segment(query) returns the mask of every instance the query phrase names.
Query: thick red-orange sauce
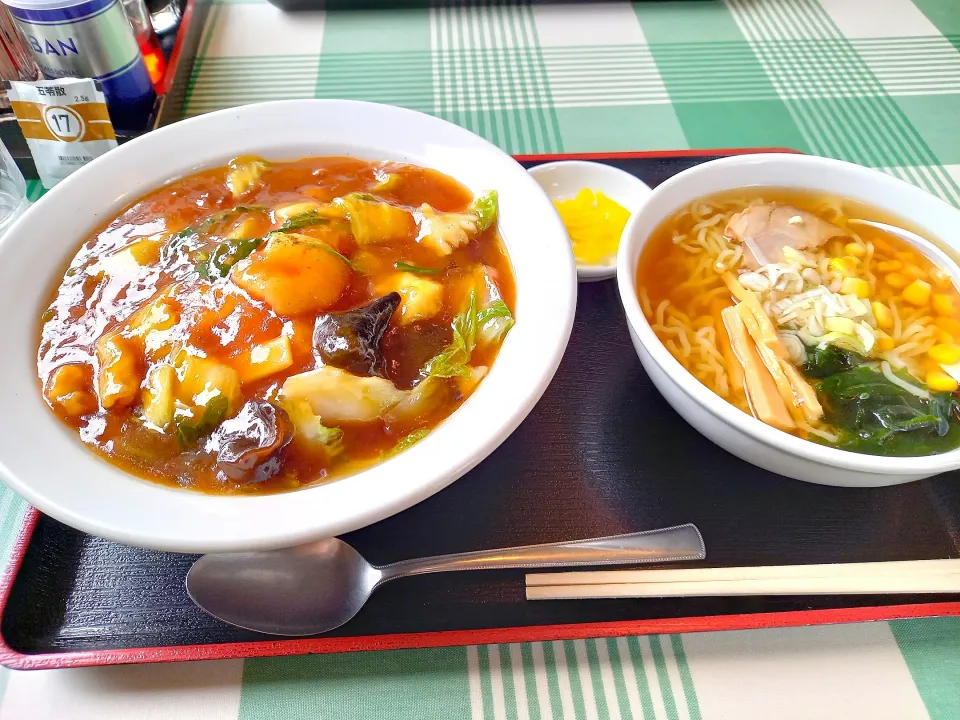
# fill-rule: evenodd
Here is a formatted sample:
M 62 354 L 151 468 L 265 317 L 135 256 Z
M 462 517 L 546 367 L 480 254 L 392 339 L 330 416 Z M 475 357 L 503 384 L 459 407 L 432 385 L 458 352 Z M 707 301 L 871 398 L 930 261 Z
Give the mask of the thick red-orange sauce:
M 312 342 L 317 317 L 361 306 L 391 290 L 400 262 L 437 271 L 414 275 L 442 286 L 442 304 L 436 312 L 412 322 L 402 322 L 403 307 L 394 314 L 380 344 L 388 378 L 399 390 L 410 390 L 422 380 L 426 363 L 452 343 L 451 322 L 463 311 L 481 269 L 510 309 L 514 309 L 515 291 L 510 263 L 493 225 L 444 256 L 418 240 L 419 228 L 415 213 L 425 203 L 441 213 L 466 212 L 474 196 L 451 177 L 420 167 L 342 158 L 306 158 L 290 162 L 271 162 L 238 198 L 227 185 L 230 168 L 221 167 L 171 182 L 130 205 L 117 218 L 93 232 L 70 263 L 43 316 L 38 356 L 38 376 L 48 403 L 87 445 L 124 470 L 154 481 L 212 493 L 264 493 L 281 491 L 351 472 L 378 461 L 409 434 L 431 428 L 454 411 L 475 386 L 452 377 L 443 403 L 409 423 L 343 422 L 341 443 L 335 453 L 294 438 L 279 455 L 280 469 L 268 479 L 256 482 L 232 480 L 219 471 L 214 436 L 204 431 L 196 445 L 184 444 L 173 423 L 161 428 L 144 421 L 150 373 L 192 355 L 228 369 L 244 379 L 225 417 L 234 416 L 249 399 L 275 402 L 286 378 L 322 366 Z M 329 222 L 296 228 L 297 242 L 327 248 L 283 267 L 283 310 L 237 283 L 237 273 L 264 252 L 264 244 L 221 277 L 203 278 L 197 271 L 232 232 L 245 239 L 263 237 L 284 225 L 276 210 L 295 203 L 312 203 L 331 215 Z M 348 218 L 334 200 L 360 191 L 408 212 L 415 219 L 403 235 L 387 242 L 357 243 Z M 281 371 L 249 380 L 251 348 L 283 337 L 289 339 L 290 363 Z M 104 345 L 109 338 L 122 352 L 128 377 L 139 381 L 135 389 L 124 385 L 127 399 L 105 401 L 117 387 L 104 382 L 104 369 L 112 360 Z M 137 322 L 158 300 L 173 317 L 146 334 Z M 489 367 L 500 343 L 476 348 L 468 364 L 473 367 Z M 177 236 L 185 229 L 199 230 L 183 238 Z

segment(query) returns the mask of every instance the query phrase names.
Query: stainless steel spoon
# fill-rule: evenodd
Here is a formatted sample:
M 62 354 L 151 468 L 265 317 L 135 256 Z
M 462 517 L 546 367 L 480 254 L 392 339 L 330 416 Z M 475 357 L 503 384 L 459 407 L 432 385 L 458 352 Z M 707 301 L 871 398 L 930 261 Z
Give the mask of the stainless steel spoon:
M 693 524 L 602 538 L 437 556 L 405 561 L 374 567 L 347 543 L 334 538 L 286 549 L 272 551 L 205 555 L 195 562 L 186 577 L 188 595 L 202 609 L 225 622 L 249 630 L 287 636 L 311 635 L 333 630 L 355 617 L 375 589 L 387 581 L 407 576 L 446 571 L 515 568 L 538 568 L 595 565 L 622 565 L 704 559 L 705 550 L 700 533 Z

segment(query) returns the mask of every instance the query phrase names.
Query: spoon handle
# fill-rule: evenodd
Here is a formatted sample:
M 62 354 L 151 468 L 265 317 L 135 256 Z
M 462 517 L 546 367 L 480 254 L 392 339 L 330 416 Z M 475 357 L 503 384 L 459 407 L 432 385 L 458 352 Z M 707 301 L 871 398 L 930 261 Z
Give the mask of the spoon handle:
M 478 551 L 409 560 L 378 567 L 382 574 L 381 583 L 399 577 L 437 572 L 468 570 L 519 568 L 536 568 L 603 565 L 622 565 L 704 559 L 706 554 L 702 538 L 697 528 L 690 523 L 679 526 L 613 536 L 546 544 Z

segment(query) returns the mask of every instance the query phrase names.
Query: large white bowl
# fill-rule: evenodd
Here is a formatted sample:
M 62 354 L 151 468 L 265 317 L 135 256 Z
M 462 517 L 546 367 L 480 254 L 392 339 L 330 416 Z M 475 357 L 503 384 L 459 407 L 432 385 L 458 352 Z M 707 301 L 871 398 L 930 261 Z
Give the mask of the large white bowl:
M 307 100 L 251 105 L 198 117 L 153 132 L 110 152 L 67 178 L 16 221 L 0 242 L 0 437 L 0 478 L 45 513 L 86 532 L 132 545 L 182 552 L 236 551 L 287 546 L 363 527 L 421 501 L 463 475 L 497 447 L 523 420 L 551 381 L 569 338 L 576 303 L 576 275 L 572 253 L 561 221 L 536 181 L 510 157 L 469 131 L 430 116 L 390 106 L 335 100 Z M 44 404 L 35 372 L 40 316 L 67 260 L 90 231 L 149 190 L 170 180 L 251 152 L 272 159 L 333 155 L 409 162 L 447 173 L 473 190 L 496 189 L 500 195 L 500 228 L 514 268 L 517 287 L 516 320 L 488 377 L 464 405 L 412 449 L 354 476 L 291 493 L 245 497 L 212 496 L 163 486 L 132 477 L 96 456 Z
M 960 211 L 929 194 L 884 173 L 841 161 L 808 156 L 781 154 L 757 154 L 714 160 L 678 174 L 655 189 L 640 212 L 633 216 L 625 229 L 618 256 L 618 284 L 633 342 L 642 364 L 657 388 L 682 417 L 713 442 L 735 455 L 758 466 L 789 477 L 825 485 L 871 487 L 904 483 L 960 467 L 960 449 L 929 457 L 897 458 L 869 456 L 817 445 L 768 426 L 734 407 L 705 387 L 680 365 L 656 336 L 642 312 L 636 293 L 636 268 L 642 250 L 651 233 L 667 217 L 696 198 L 718 192 L 751 186 L 797 188 L 821 191 L 858 200 L 908 220 L 910 224 L 960 252 Z

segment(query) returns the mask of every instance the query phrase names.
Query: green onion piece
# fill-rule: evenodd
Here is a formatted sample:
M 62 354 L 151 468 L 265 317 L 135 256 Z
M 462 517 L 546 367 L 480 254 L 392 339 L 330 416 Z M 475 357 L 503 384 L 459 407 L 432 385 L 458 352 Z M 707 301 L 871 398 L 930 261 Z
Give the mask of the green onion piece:
M 311 226 L 327 224 L 330 222 L 330 218 L 320 215 L 316 210 L 311 210 L 294 216 L 285 221 L 278 229 L 279 233 Z
M 443 272 L 443 269 L 418 266 L 406 262 L 400 261 L 394 264 L 395 269 L 402 271 L 419 274 L 434 275 Z

